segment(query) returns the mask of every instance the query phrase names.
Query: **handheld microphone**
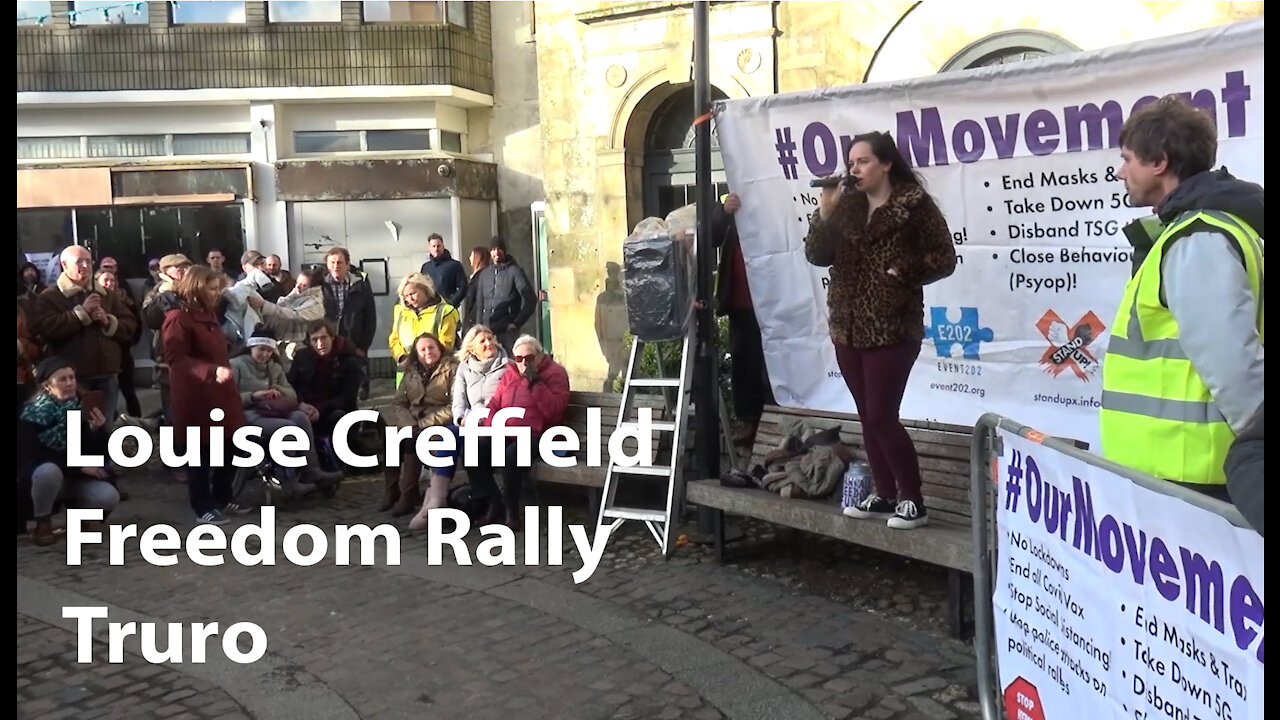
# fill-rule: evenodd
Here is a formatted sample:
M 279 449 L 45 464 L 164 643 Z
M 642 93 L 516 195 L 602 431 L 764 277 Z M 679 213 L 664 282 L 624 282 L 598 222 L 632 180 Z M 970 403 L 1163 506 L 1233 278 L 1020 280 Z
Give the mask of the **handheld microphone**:
M 842 175 L 834 176 L 820 178 L 814 178 L 810 180 L 810 188 L 832 188 L 837 187 L 845 180 L 846 176 Z

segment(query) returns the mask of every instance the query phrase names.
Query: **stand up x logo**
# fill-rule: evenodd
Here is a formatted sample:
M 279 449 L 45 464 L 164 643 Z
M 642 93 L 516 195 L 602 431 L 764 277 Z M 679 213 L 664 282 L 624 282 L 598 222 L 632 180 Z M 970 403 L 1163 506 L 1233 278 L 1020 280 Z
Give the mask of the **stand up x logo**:
M 1105 326 L 1092 311 L 1085 314 L 1070 328 L 1054 310 L 1048 310 L 1035 325 L 1050 345 L 1039 362 L 1047 371 L 1056 377 L 1069 367 L 1082 380 L 1087 381 L 1096 374 L 1100 364 L 1088 349 L 1105 330 Z

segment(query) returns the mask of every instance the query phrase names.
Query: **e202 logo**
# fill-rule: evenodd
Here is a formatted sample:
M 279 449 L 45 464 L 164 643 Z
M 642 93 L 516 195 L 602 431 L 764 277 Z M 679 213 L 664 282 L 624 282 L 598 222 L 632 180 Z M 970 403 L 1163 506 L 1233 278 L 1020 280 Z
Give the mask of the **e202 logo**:
M 960 307 L 958 321 L 951 320 L 947 307 L 930 307 L 930 323 L 925 329 L 926 338 L 932 340 L 938 357 L 952 358 L 956 347 L 961 348 L 963 359 L 980 360 L 980 343 L 993 341 L 994 335 L 993 330 L 981 326 L 977 307 Z

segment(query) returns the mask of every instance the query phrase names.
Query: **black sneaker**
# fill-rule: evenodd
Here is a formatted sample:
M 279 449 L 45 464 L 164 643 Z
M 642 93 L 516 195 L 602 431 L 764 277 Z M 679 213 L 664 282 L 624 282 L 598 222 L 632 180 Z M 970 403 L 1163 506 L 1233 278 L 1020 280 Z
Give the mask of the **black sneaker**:
M 857 504 L 843 509 L 843 515 L 860 519 L 885 519 L 894 517 L 895 511 L 895 501 L 882 498 L 873 494 Z
M 223 515 L 221 511 L 217 509 L 213 509 L 199 516 L 198 521 L 203 524 L 218 525 L 224 525 L 230 521 Z
M 257 509 L 247 503 L 231 502 L 222 508 L 223 515 L 230 515 L 241 516 L 251 514 Z
M 913 529 L 926 525 L 928 521 L 927 513 L 922 502 L 918 503 L 914 501 L 903 501 L 897 504 L 895 513 L 887 522 L 888 527 L 896 529 Z

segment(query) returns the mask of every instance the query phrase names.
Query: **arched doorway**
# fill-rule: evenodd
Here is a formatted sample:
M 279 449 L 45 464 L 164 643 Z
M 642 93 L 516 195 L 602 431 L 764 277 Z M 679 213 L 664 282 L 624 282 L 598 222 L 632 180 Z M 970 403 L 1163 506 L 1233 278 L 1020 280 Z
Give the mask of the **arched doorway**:
M 695 202 L 697 198 L 695 144 L 696 128 L 692 125 L 695 117 L 694 92 L 692 84 L 677 87 L 654 111 L 648 123 L 644 137 L 643 200 L 645 216 L 664 217 L 674 210 Z M 716 198 L 729 191 L 713 123 L 712 128 L 712 182 L 716 184 Z M 712 86 L 711 95 L 712 101 L 727 99 L 727 95 Z
M 1013 30 L 994 34 L 975 41 L 958 52 L 940 68 L 938 72 L 946 72 L 1008 64 L 1059 54 L 1081 51 L 1076 46 L 1054 34 L 1037 30 Z

